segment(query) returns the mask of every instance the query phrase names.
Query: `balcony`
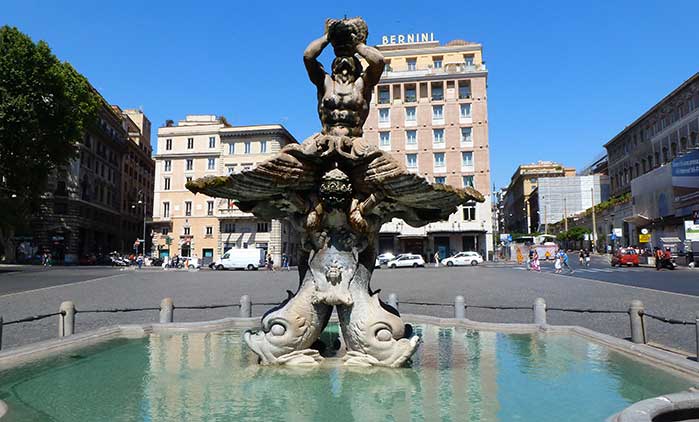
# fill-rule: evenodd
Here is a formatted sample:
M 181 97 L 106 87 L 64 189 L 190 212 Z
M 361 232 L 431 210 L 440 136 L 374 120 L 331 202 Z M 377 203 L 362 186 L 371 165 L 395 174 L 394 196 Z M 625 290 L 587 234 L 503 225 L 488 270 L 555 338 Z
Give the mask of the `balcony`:
M 433 68 L 413 70 L 402 70 L 398 71 L 392 70 L 387 71 L 382 74 L 382 80 L 392 79 L 413 78 L 419 78 L 434 75 L 465 74 L 487 72 L 485 64 L 479 65 L 470 65 L 463 62 L 457 63 L 447 63 L 441 68 Z

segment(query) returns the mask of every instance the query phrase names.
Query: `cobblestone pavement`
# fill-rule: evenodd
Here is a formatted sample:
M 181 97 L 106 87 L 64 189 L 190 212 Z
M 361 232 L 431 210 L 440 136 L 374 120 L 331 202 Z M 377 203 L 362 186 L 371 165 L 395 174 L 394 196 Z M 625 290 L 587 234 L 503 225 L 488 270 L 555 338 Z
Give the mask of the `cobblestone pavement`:
M 55 268 L 45 271 L 0 274 L 0 286 L 24 284 L 36 290 L 0 295 L 0 314 L 8 321 L 38 314 L 56 312 L 62 301 L 73 300 L 78 310 L 119 308 L 157 307 L 163 297 L 173 297 L 176 306 L 237 303 L 242 294 L 249 294 L 254 302 L 277 302 L 285 298 L 287 289 L 295 291 L 298 283 L 296 272 L 194 271 L 149 269 L 140 271 L 103 268 Z M 658 291 L 574 277 L 564 277 L 548 273 L 533 273 L 505 267 L 474 267 L 377 270 L 372 283 L 372 289 L 381 289 L 381 297 L 385 300 L 390 292 L 398 293 L 400 301 L 451 303 L 455 295 L 462 294 L 469 305 L 492 305 L 530 306 L 538 296 L 545 298 L 549 307 L 626 310 L 630 301 L 636 299 L 643 301 L 648 312 L 674 318 L 693 321 L 699 308 L 699 297 Z M 579 325 L 619 337 L 629 337 L 629 321 L 627 315 L 585 314 L 550 311 L 548 317 L 549 323 Z M 55 337 L 57 333 L 57 316 L 39 321 L 4 327 L 3 347 L 7 348 Z M 695 353 L 694 326 L 673 326 L 647 320 L 648 340 Z M 77 313 L 76 331 L 80 332 L 117 323 L 136 323 L 157 321 L 158 311 L 141 311 L 129 313 Z M 486 310 L 469 308 L 466 316 L 473 320 L 495 322 L 532 322 L 531 310 Z M 236 307 L 211 310 L 175 310 L 175 321 L 201 321 L 237 315 Z M 453 308 L 403 304 L 399 306 L 402 313 L 420 313 L 438 316 L 453 316 Z M 254 315 L 260 315 L 270 306 L 253 306 Z

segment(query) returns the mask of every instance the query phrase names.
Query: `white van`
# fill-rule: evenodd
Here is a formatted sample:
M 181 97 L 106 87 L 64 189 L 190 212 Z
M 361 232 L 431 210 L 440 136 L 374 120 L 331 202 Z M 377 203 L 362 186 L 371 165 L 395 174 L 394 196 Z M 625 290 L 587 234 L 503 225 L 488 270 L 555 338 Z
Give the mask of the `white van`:
M 257 270 L 265 257 L 265 252 L 263 249 L 255 248 L 234 248 L 228 250 L 217 260 L 213 266 L 215 270 L 234 269 Z

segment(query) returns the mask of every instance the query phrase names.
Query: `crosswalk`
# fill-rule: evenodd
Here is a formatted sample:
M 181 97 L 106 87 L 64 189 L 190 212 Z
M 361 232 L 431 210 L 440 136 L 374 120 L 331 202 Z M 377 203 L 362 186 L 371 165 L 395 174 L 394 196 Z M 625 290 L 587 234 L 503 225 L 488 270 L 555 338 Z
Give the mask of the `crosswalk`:
M 644 270 L 640 268 L 635 268 L 630 268 L 619 269 L 615 268 L 574 268 L 574 273 L 613 273 L 623 271 L 633 271 Z M 545 272 L 554 273 L 555 269 L 551 267 L 542 267 L 540 272 Z M 517 266 L 515 267 L 510 267 L 516 270 L 527 271 L 526 267 Z M 570 272 L 566 269 L 562 269 L 562 274 L 567 274 Z

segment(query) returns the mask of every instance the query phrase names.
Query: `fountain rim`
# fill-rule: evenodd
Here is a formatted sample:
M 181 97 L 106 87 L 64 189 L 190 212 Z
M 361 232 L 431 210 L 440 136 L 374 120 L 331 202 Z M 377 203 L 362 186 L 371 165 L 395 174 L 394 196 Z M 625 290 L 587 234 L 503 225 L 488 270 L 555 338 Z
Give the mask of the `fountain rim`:
M 195 322 L 153 323 L 112 325 L 61 338 L 42 341 L 6 350 L 0 352 L 0 371 L 12 369 L 59 354 L 99 344 L 116 339 L 134 339 L 156 334 L 172 334 L 194 332 L 211 332 L 234 328 L 260 328 L 260 317 L 228 317 L 223 319 Z M 643 344 L 637 344 L 583 327 L 572 325 L 542 325 L 531 323 L 497 323 L 473 321 L 468 319 L 443 318 L 424 315 L 403 313 L 401 315 L 406 322 L 418 324 L 424 323 L 438 326 L 515 334 L 530 334 L 537 333 L 575 336 L 606 347 L 630 358 L 653 366 L 687 379 L 693 380 L 699 384 L 699 362 L 693 362 L 680 355 Z M 668 407 L 671 399 L 685 399 L 696 405 L 699 401 L 699 392 L 680 392 L 637 402 L 619 413 L 610 417 L 608 422 L 638 422 L 652 419 L 624 419 L 652 406 L 656 406 L 658 412 L 676 409 Z M 0 421 L 8 410 L 8 405 L 0 399 Z M 330 322 L 337 322 L 337 318 L 334 314 Z

